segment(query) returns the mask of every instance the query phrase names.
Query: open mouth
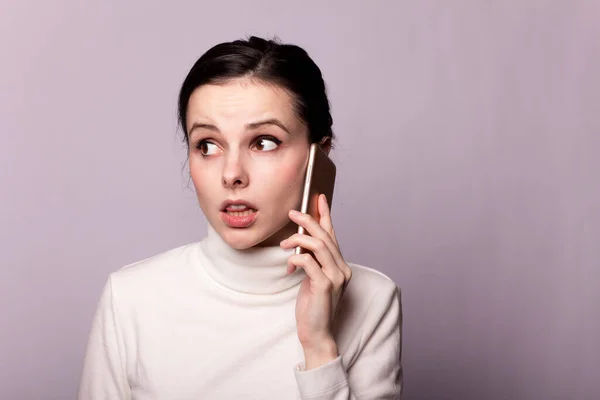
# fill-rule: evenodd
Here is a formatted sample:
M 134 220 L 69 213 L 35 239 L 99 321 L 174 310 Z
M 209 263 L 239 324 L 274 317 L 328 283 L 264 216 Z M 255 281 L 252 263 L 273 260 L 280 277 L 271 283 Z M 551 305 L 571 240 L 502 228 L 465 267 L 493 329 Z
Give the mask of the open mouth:
M 233 210 L 227 209 L 225 211 L 228 215 L 237 217 L 246 216 L 250 215 L 256 212 L 256 210 L 252 209 L 249 208 L 242 211 Z
M 235 228 L 244 228 L 248 227 L 254 223 L 257 217 L 258 211 L 252 204 L 241 200 L 235 201 L 226 201 L 222 206 L 220 215 L 223 222 L 230 227 Z

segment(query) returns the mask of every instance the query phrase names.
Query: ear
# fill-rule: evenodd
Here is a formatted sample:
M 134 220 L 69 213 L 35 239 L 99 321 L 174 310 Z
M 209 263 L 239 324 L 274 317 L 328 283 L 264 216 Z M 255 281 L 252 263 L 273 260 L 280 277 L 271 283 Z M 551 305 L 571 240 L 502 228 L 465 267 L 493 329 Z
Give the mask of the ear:
M 328 156 L 331 150 L 331 137 L 327 136 L 326 135 L 319 143 L 320 147 L 324 150 Z

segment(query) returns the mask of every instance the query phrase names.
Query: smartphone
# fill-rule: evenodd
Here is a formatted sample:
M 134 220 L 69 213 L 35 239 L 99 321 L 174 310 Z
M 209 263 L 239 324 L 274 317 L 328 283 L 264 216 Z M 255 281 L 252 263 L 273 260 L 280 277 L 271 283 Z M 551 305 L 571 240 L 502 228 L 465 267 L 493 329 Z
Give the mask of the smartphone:
M 318 143 L 313 143 L 310 148 L 307 168 L 305 176 L 303 193 L 300 211 L 312 215 L 318 222 L 320 218 L 318 211 L 318 198 L 320 194 L 325 194 L 330 209 L 331 209 L 336 175 L 336 166 Z M 298 245 L 295 249 L 295 254 L 300 254 L 309 252 Z M 302 226 L 298 226 L 298 234 L 308 234 Z

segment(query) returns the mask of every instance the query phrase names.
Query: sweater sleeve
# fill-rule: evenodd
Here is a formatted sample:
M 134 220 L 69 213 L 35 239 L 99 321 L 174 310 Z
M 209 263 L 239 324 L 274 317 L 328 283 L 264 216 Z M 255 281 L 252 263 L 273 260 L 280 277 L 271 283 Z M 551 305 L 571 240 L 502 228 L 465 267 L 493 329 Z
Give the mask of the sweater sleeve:
M 125 348 L 120 326 L 118 322 L 112 278 L 109 278 L 105 286 L 94 317 L 87 347 L 77 400 L 125 400 L 131 398 L 130 388 L 126 377 Z
M 389 400 L 401 398 L 403 378 L 401 359 L 402 335 L 402 316 L 400 291 L 394 282 L 393 286 L 379 294 L 370 307 L 367 320 L 375 321 L 364 327 L 363 338 L 364 345 L 351 367 L 346 371 L 343 365 L 341 356 L 324 365 L 305 372 L 303 363 L 296 367 L 294 372 L 302 400 L 343 400 L 366 399 Z

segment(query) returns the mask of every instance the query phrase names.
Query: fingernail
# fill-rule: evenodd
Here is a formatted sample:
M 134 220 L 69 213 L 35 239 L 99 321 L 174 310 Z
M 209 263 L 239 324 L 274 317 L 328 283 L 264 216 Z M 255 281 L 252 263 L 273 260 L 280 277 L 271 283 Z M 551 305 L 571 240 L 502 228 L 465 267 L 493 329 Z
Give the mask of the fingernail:
M 290 214 L 293 215 L 299 215 L 300 213 L 299 211 L 292 209 L 291 211 L 290 209 Z

